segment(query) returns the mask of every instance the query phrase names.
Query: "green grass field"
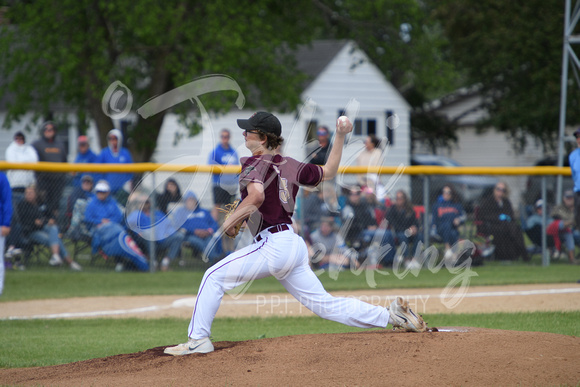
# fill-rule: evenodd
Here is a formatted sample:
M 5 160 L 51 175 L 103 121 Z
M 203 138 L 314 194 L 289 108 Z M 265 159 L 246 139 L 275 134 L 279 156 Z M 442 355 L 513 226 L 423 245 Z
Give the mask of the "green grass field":
M 43 366 L 58 364 L 125 353 L 131 353 L 184 341 L 188 322 L 183 319 L 131 319 L 38 320 L 0 320 L 0 368 Z M 118 273 L 101 271 L 76 273 L 63 269 L 47 270 L 7 271 L 4 296 L 0 297 L 0 308 L 3 302 L 24 300 L 78 297 L 128 295 L 195 294 L 203 272 L 131 273 Z M 425 316 L 431 326 L 467 326 L 514 330 L 539 331 L 580 336 L 580 312 L 464 314 L 441 314 Z M 217 341 L 236 341 L 302 334 L 352 332 L 360 330 L 314 317 L 273 318 L 219 318 L 214 323 L 212 340 Z M 580 266 L 554 264 L 549 267 L 534 265 L 492 263 L 472 269 L 478 275 L 471 277 L 471 285 L 496 285 L 538 283 L 576 283 L 580 278 Z M 329 291 L 363 289 L 370 289 L 374 283 L 378 289 L 444 287 L 455 277 L 445 268 L 437 271 L 423 270 L 416 276 L 410 273 L 400 279 L 391 272 L 340 272 L 337 279 L 330 278 L 327 272 L 318 276 Z M 252 293 L 268 293 L 285 291 L 274 278 L 268 278 L 254 282 L 248 290 Z
M 201 271 L 182 271 L 150 273 L 136 273 L 126 272 L 120 273 L 100 271 L 72 272 L 64 268 L 50 270 L 44 269 L 22 271 L 7 271 L 4 294 L 0 298 L 0 302 L 41 299 L 99 296 L 132 295 L 190 295 L 196 292 L 203 275 Z M 322 273 L 319 277 L 326 289 L 332 291 L 376 288 L 380 289 L 445 287 L 456 276 L 444 268 L 432 271 L 424 268 L 417 276 L 409 273 L 400 279 L 392 270 L 351 272 L 347 271 L 337 273 L 336 279 L 330 277 L 328 272 Z M 470 269 L 478 275 L 470 278 L 470 286 L 543 283 L 576 283 L 580 278 L 580 265 L 576 266 L 560 263 L 549 266 L 515 264 L 507 265 L 493 262 L 483 266 Z M 284 292 L 283 288 L 273 277 L 257 280 L 247 290 L 251 293 L 261 293 Z

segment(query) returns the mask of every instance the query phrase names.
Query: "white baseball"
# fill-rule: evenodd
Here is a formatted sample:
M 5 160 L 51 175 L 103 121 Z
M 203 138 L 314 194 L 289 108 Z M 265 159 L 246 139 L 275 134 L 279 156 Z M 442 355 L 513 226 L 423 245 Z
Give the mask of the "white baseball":
M 346 126 L 348 123 L 348 117 L 344 116 L 341 116 L 338 118 L 339 124 L 342 127 L 346 127 Z

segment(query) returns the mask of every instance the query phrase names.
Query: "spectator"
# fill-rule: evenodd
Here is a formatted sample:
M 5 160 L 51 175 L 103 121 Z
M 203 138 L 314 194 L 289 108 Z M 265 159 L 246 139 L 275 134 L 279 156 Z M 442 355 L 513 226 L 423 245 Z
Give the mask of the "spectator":
M 513 208 L 509 198 L 509 191 L 506 183 L 501 181 L 496 184 L 492 194 L 483 201 L 479 210 L 479 218 L 483 224 L 477 229 L 486 235 L 492 235 L 495 248 L 495 255 L 498 260 L 516 260 L 521 256 L 525 262 L 529 262 L 530 258 L 524 243 L 523 232 L 516 222 L 514 216 Z
M 522 222 L 522 227 L 530 240 L 534 245 L 533 247 L 528 249 L 530 254 L 537 251 L 541 252 L 543 223 L 543 213 L 544 207 L 542 199 L 538 199 L 534 205 L 534 213 L 529 216 L 525 219 L 525 223 Z M 554 246 L 554 239 L 548 235 L 546 240 L 548 247 Z M 553 219 L 547 216 L 546 222 L 548 224 L 552 223 Z
M 17 209 L 24 237 L 35 243 L 44 245 L 50 248 L 52 255 L 49 261 L 50 266 L 61 265 L 65 260 L 73 271 L 78 271 L 82 270 L 81 266 L 71 259 L 59 235 L 59 231 L 55 220 L 47 210 L 47 207 L 39 201 L 37 191 L 35 186 L 26 187 L 24 199 L 18 204 Z
M 116 271 L 123 271 L 126 263 L 133 266 L 141 271 L 149 271 L 149 264 L 147 258 L 128 234 L 122 225 L 123 219 L 123 214 L 119 204 L 110 194 L 110 186 L 106 180 L 99 180 L 95 187 L 96 197 L 89 201 L 86 207 L 84 221 L 87 226 L 92 237 L 91 244 L 93 253 L 97 253 L 100 249 L 106 256 L 113 256 L 123 260 L 117 263 Z
M 231 203 L 235 200 L 238 187 L 238 176 L 235 174 L 227 174 L 213 173 L 213 194 L 215 206 L 219 208 L 227 204 Z M 208 164 L 213 165 L 239 165 L 239 158 L 237 153 L 230 143 L 230 131 L 227 129 L 222 129 L 220 133 L 220 142 L 214 150 L 209 155 Z
M 552 259 L 559 259 L 562 253 L 562 242 L 564 242 L 568 254 L 569 262 L 576 265 L 578 263 L 575 257 L 575 243 L 573 233 L 575 227 L 574 204 L 574 192 L 569 190 L 564 193 L 562 204 L 554 208 L 551 213 L 552 220 L 548 225 L 546 230 L 547 234 L 553 237 L 555 248 L 553 252 Z
M 123 142 L 123 136 L 120 130 L 116 129 L 112 129 L 107 135 L 108 146 L 101 151 L 95 163 L 128 164 L 134 163 L 133 162 L 130 152 L 126 148 L 122 146 Z M 124 187 L 131 182 L 133 175 L 132 173 L 105 173 L 100 177 L 109 183 L 111 193 L 120 204 L 125 205 L 127 201 L 130 187 Z
M 330 137 L 331 137 L 329 128 L 325 126 L 320 126 L 317 130 L 318 147 L 312 152 L 311 151 L 312 158 L 310 159 L 310 163 L 320 165 L 325 165 L 327 157 L 330 147 Z
M 321 188 L 317 191 L 309 192 L 304 201 L 304 228 L 305 236 L 319 227 L 322 218 L 327 217 L 334 217 L 336 223 L 340 224 L 340 214 L 338 211 L 338 205 L 336 202 L 336 195 L 332 192 Z M 325 193 L 327 194 L 325 199 Z
M 67 201 L 66 218 L 69 225 L 71 220 L 75 204 L 79 198 L 88 201 L 92 198 L 96 196 L 93 194 L 94 182 L 93 177 L 89 174 L 84 174 L 81 179 L 81 185 L 78 187 L 74 187 L 72 192 L 69 197 Z
M 445 245 L 445 252 L 444 259 L 450 259 L 454 257 L 450 247 L 457 242 L 459 238 L 459 232 L 458 227 L 465 222 L 466 217 L 465 213 L 456 193 L 451 186 L 447 185 L 442 188 L 442 198 L 433 204 L 432 215 L 432 225 L 440 239 Z
M 402 190 L 397 190 L 394 204 L 389 207 L 386 214 L 387 228 L 383 237 L 382 245 L 390 244 L 393 248 L 389 252 L 383 259 L 383 264 L 388 264 L 393 261 L 395 254 L 395 248 L 403 242 L 408 246 L 412 243 L 422 240 L 419 230 L 419 223 L 412 204 L 406 192 Z M 406 249 L 407 258 L 412 255 L 410 247 Z
M 171 178 L 166 181 L 163 193 L 157 197 L 158 209 L 162 211 L 165 214 L 175 205 L 181 202 L 181 191 L 179 186 L 176 180 Z
M 0 296 L 3 292 L 5 271 L 4 253 L 5 241 L 6 236 L 9 235 L 12 216 L 12 196 L 10 186 L 7 178 L 4 173 L 0 173 Z
M 37 172 L 36 175 L 38 189 L 41 199 L 45 202 L 48 212 L 52 218 L 58 219 L 59 213 L 59 205 L 66 182 L 66 176 L 62 173 Z M 38 161 L 43 162 L 58 162 L 67 163 L 67 154 L 65 146 L 56 136 L 56 126 L 51 121 L 44 123 L 41 127 L 41 138 L 33 142 L 32 144 L 38 155 Z
M 209 211 L 200 207 L 197 198 L 193 192 L 187 191 L 183 197 L 185 205 L 177 209 L 174 215 L 174 223 L 185 236 L 185 241 L 189 243 L 196 252 L 205 253 L 209 247 L 208 259 L 213 263 L 222 257 L 221 241 L 215 240 L 216 243 L 212 246 L 210 244 L 214 239 L 214 235 L 219 228 L 218 224 Z
M 16 163 L 36 163 L 38 160 L 38 155 L 35 149 L 26 143 L 25 134 L 19 131 L 14 134 L 13 141 L 7 148 L 5 154 L 6 161 Z M 34 171 L 20 170 L 9 170 L 7 173 L 7 177 L 12 191 L 13 199 L 13 204 L 17 205 L 20 200 L 22 200 L 26 186 L 27 187 L 36 183 Z
M 80 135 L 77 140 L 77 155 L 73 163 L 95 163 L 98 156 L 91 150 L 89 144 L 87 135 Z M 92 174 L 84 172 L 80 173 L 75 173 L 73 181 L 73 187 L 81 187 L 81 177 L 88 175 L 94 178 Z
M 576 140 L 577 148 L 569 154 L 569 162 L 574 183 L 575 205 L 574 203 L 575 224 L 580 226 L 580 127 L 574 133 Z
M 377 228 L 374 210 L 368 203 L 361 199 L 361 192 L 358 190 L 350 190 L 346 204 L 342 211 L 342 219 L 343 223 L 352 219 L 345 236 L 346 244 L 359 250 L 365 247 L 372 239 Z
M 148 198 L 144 203 L 142 209 L 138 209 L 132 212 L 127 218 L 127 224 L 136 236 L 136 241 L 139 245 L 144 247 L 145 251 L 150 255 L 151 240 L 155 241 L 156 246 L 159 250 L 168 253 L 161 259 L 161 271 L 168 271 L 170 264 L 180 253 L 182 243 L 184 239 L 184 234 L 176 231 L 169 218 L 160 210 L 155 211 L 154 224 L 151 214 L 151 202 Z
M 364 143 L 365 147 L 358 156 L 356 160 L 358 166 L 372 167 L 381 165 L 382 157 L 382 151 L 379 146 L 381 141 L 376 136 L 371 134 L 366 138 Z M 376 173 L 366 173 L 368 174 L 358 176 L 359 185 L 363 187 L 367 186 L 374 189 L 378 179 Z
M 320 226 L 310 234 L 310 243 L 308 247 L 312 265 L 320 269 L 340 270 L 350 267 L 349 259 L 346 254 L 347 248 L 344 239 L 340 236 L 335 227 L 335 223 L 333 218 L 323 218 L 320 223 Z

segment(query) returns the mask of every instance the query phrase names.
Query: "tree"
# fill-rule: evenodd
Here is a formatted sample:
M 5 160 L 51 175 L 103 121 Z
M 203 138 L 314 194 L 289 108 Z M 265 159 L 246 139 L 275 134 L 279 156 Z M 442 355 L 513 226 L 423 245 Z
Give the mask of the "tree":
M 237 81 L 248 98 L 247 106 L 293 111 L 298 104 L 303 77 L 296 69 L 292 53 L 294 48 L 315 38 L 354 39 L 401 92 L 418 107 L 431 98 L 452 90 L 457 82 L 456 71 L 441 53 L 446 42 L 436 21 L 429 17 L 431 10 L 418 0 L 379 0 L 371 2 L 352 0 L 300 0 L 289 2 L 258 0 L 247 3 L 224 0 L 211 1 L 147 0 L 132 2 L 121 0 L 37 0 L 33 2 L 14 0 L 6 15 L 12 23 L 0 27 L 0 71 L 6 79 L 0 86 L 0 98 L 7 100 L 8 115 L 4 126 L 31 110 L 44 117 L 55 110 L 55 105 L 64 105 L 75 108 L 81 125 L 92 118 L 99 129 L 101 143 L 106 143 L 105 134 L 114 126 L 111 118 L 101 110 L 101 97 L 113 82 L 120 81 L 132 91 L 133 107 L 139 107 L 147 100 L 207 74 L 227 74 Z M 152 156 L 166 110 L 146 119 L 138 116 L 129 129 L 130 147 L 136 161 L 148 161 Z M 234 92 L 203 96 L 204 107 L 214 110 L 231 109 L 236 96 Z M 186 102 L 172 108 L 195 130 L 192 103 Z M 443 142 L 453 130 L 440 131 L 414 125 L 414 131 Z
M 113 126 L 112 119 L 101 110 L 101 99 L 107 87 L 117 80 L 131 88 L 134 106 L 140 106 L 147 100 L 203 75 L 219 73 L 228 74 L 238 82 L 243 90 L 250 90 L 249 106 L 274 106 L 293 110 L 299 101 L 300 76 L 289 59 L 290 52 L 281 51 L 282 43 L 289 48 L 311 40 L 313 18 L 296 10 L 310 6 L 310 1 L 281 2 L 266 0 L 259 0 L 248 3 L 223 0 L 206 1 L 146 0 L 135 2 L 120 0 L 103 1 L 93 0 L 39 0 L 32 2 L 14 1 L 6 15 L 11 22 L 0 29 L 0 71 L 6 78 L 0 86 L 0 96 L 7 100 L 8 115 L 5 126 L 32 109 L 45 117 L 59 104 L 75 107 L 83 121 L 91 117 L 98 127 L 101 143 L 106 143 L 106 134 Z M 139 118 L 129 129 L 132 141 L 130 147 L 136 161 L 148 161 L 152 156 L 166 110 L 146 119 Z M 218 96 L 207 95 L 204 100 L 213 109 L 230 108 L 235 100 L 234 93 L 224 93 Z M 191 103 L 187 102 L 178 107 L 184 114 L 191 110 Z
M 558 134 L 564 12 L 564 2 L 535 0 L 519 1 L 488 0 L 484 2 L 476 0 L 441 0 L 434 3 L 436 8 L 435 17 L 440 21 L 450 42 L 452 57 L 456 64 L 467 71 L 467 79 L 470 84 L 481 84 L 481 92 L 484 97 L 484 107 L 490 116 L 479 124 L 480 128 L 493 127 L 510 135 L 517 149 L 523 149 L 529 134 L 549 148 L 554 146 Z M 569 88 L 568 105 L 576 107 L 580 101 L 579 87 Z M 568 122 L 580 122 L 580 109 L 568 109 Z
M 465 79 L 463 75 L 448 58 L 448 41 L 438 20 L 432 18 L 433 8 L 427 2 L 412 0 L 378 0 L 370 2 L 363 2 L 355 0 L 345 0 L 338 2 L 327 0 L 315 0 L 314 2 L 326 20 L 318 35 L 326 37 L 354 39 L 380 69 L 391 83 L 399 90 L 412 107 L 411 118 L 412 143 L 419 141 L 426 142 L 433 150 L 438 146 L 447 146 L 457 141 L 456 133 L 458 125 L 435 111 L 423 108 L 427 103 L 464 85 Z

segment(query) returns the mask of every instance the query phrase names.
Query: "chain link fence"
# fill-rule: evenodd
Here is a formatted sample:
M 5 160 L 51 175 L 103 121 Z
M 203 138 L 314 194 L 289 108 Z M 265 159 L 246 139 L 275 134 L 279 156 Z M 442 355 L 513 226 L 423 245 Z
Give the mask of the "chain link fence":
M 301 189 L 298 196 L 293 227 L 307 241 L 313 269 L 388 268 L 396 263 L 413 267 L 415 258 L 426 252 L 437 254 L 438 261 L 450 260 L 456 265 L 471 257 L 473 264 L 482 264 L 487 260 L 514 261 L 538 261 L 545 265 L 556 259 L 574 260 L 576 246 L 580 245 L 580 234 L 575 227 L 573 207 L 567 196 L 572 183 L 567 169 L 552 167 L 528 168 L 477 168 L 453 170 L 442 167 L 414 167 L 402 168 L 377 167 L 373 179 L 363 179 L 367 186 L 326 183 L 315 190 Z M 225 236 L 220 228 L 224 217 L 219 207 L 240 197 L 237 186 L 214 186 L 213 173 L 239 173 L 239 167 L 199 166 L 160 166 L 153 164 L 116 165 L 39 163 L 35 165 L 2 163 L 1 169 L 31 174 L 34 185 L 12 186 L 14 215 L 11 230 L 6 242 L 5 264 L 15 269 L 51 268 L 58 267 L 76 270 L 130 270 L 145 271 L 168 270 L 203 270 L 235 250 L 253 242 L 248 230 L 233 241 Z M 550 183 L 560 174 L 564 180 L 560 201 Z M 360 167 L 341 168 L 342 175 L 361 174 Z M 112 176 L 126 179 L 121 185 Z M 397 174 L 406 178 L 394 179 Z

